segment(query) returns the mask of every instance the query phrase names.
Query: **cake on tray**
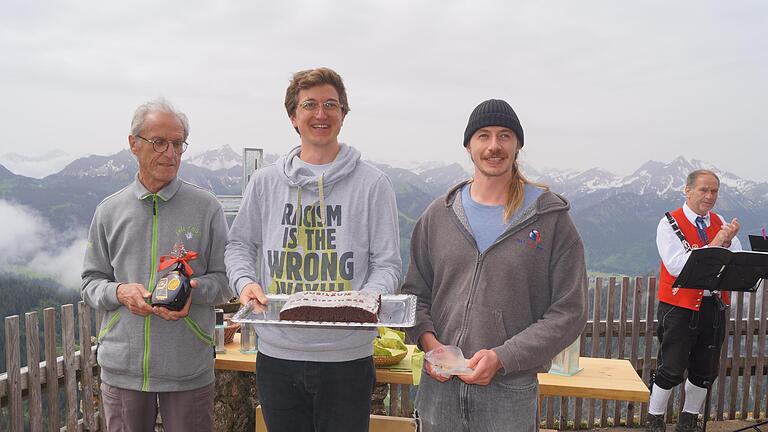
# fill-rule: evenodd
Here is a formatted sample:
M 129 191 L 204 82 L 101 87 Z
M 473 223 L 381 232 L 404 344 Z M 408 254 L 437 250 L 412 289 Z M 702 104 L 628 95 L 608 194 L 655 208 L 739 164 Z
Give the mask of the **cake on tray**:
M 378 323 L 378 314 L 380 307 L 380 296 L 375 296 L 357 291 L 330 292 L 320 291 L 305 291 L 292 294 L 282 308 L 279 314 L 279 320 L 299 321 L 342 322 L 367 323 Z

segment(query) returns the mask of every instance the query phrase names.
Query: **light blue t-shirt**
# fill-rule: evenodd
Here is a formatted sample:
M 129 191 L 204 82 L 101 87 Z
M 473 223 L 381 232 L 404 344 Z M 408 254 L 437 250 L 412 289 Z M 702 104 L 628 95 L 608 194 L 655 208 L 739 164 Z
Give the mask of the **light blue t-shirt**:
M 471 197 L 470 191 L 471 183 L 467 183 L 462 189 L 462 205 L 468 220 L 479 251 L 482 253 L 490 247 L 506 229 L 510 223 L 504 221 L 504 205 L 485 205 L 475 202 Z M 523 205 L 510 217 L 509 221 L 514 220 L 516 215 L 521 211 L 529 207 L 542 193 L 541 189 L 527 183 L 524 187 L 524 198 Z

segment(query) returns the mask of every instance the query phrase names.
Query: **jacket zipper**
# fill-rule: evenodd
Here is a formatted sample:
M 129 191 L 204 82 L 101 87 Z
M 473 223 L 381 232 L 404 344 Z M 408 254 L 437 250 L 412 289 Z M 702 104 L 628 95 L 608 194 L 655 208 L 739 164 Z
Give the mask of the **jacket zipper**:
M 476 262 L 471 282 L 469 295 L 465 307 L 465 311 L 460 329 L 459 336 L 456 345 L 460 346 L 466 330 L 468 326 L 469 316 L 469 311 L 473 298 L 474 294 L 476 290 L 477 279 L 482 259 L 481 254 L 477 248 L 476 251 Z
M 152 292 L 154 288 L 156 275 L 155 266 L 157 259 L 158 214 L 158 195 L 152 194 L 152 210 L 153 214 L 152 225 L 152 237 L 151 252 L 150 273 L 149 286 L 147 287 L 148 291 Z M 142 362 L 142 373 L 143 377 L 142 386 L 142 391 L 148 391 L 149 368 L 149 364 L 151 341 L 151 315 L 144 317 L 144 350 Z
M 465 308 L 462 324 L 460 328 L 459 337 L 457 342 L 457 346 L 460 346 L 464 336 L 468 327 L 469 315 L 469 310 L 475 293 L 479 271 L 483 258 L 490 249 L 513 234 L 514 233 L 510 231 L 499 238 L 482 253 L 476 248 L 476 262 L 470 287 L 470 291 Z
M 531 221 L 527 219 L 519 222 L 515 227 L 517 229 L 510 229 L 505 232 L 490 246 L 482 253 L 479 250 L 475 241 L 476 261 L 471 283 L 469 295 L 465 306 L 465 310 L 456 345 L 460 346 L 463 338 L 466 333 L 466 329 L 468 328 L 469 312 L 474 295 L 476 291 L 477 280 L 483 256 L 495 246 L 514 234 L 520 231 L 520 227 L 529 223 Z M 461 229 L 465 230 L 467 235 L 474 240 L 474 236 L 466 230 L 453 209 L 451 207 L 451 212 L 456 220 Z

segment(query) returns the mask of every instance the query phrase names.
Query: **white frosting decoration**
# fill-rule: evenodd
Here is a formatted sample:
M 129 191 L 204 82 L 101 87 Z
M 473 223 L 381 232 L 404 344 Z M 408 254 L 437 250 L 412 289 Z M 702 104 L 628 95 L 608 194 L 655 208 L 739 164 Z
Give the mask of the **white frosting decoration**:
M 352 307 L 359 308 L 374 314 L 378 313 L 379 307 L 379 298 L 362 292 L 356 291 L 328 292 L 324 291 L 305 291 L 292 294 L 282 308 L 281 311 L 305 306 L 314 307 L 327 307 L 331 308 L 346 307 Z

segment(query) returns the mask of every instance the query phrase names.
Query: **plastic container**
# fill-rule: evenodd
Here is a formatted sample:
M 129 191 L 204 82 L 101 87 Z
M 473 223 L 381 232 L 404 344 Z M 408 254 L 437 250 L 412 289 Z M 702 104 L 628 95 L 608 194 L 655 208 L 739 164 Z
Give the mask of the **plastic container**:
M 551 367 L 549 371 L 551 373 L 559 375 L 571 376 L 577 373 L 582 369 L 579 367 L 580 347 L 580 340 L 578 337 L 572 344 L 553 358 Z
M 444 376 L 455 375 L 466 375 L 470 374 L 474 371 L 466 365 L 468 361 L 463 355 L 461 349 L 455 346 L 442 346 L 425 353 L 425 359 L 432 365 L 432 369 L 437 373 Z
M 214 332 L 215 352 L 218 353 L 225 353 L 226 349 L 224 348 L 225 342 L 225 336 L 226 324 L 224 320 L 224 313 L 223 309 L 215 309 L 215 316 L 216 316 Z
M 243 323 L 240 329 L 241 333 L 240 342 L 240 352 L 246 354 L 253 354 L 257 353 L 258 337 L 253 324 Z

